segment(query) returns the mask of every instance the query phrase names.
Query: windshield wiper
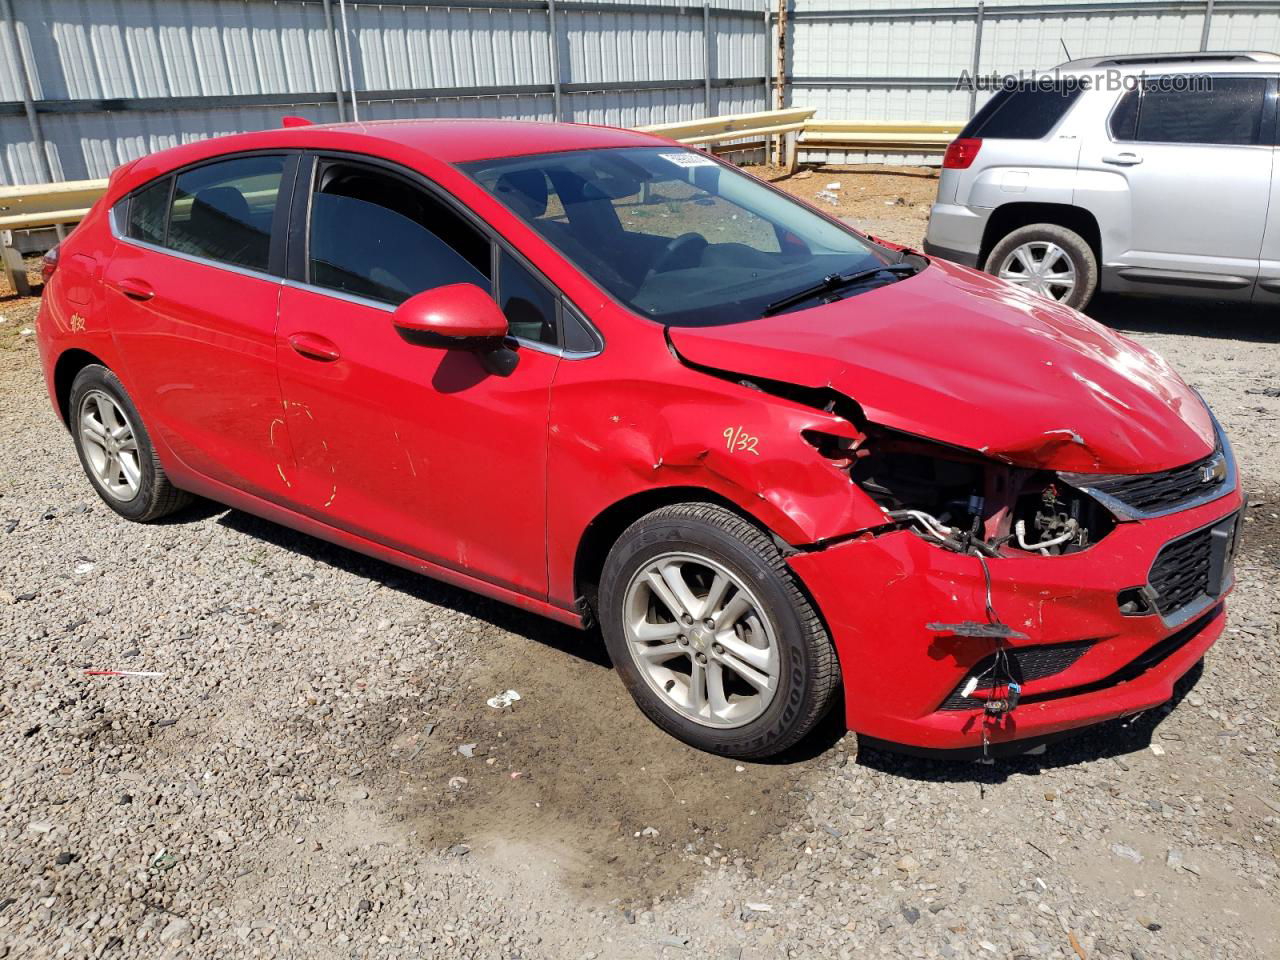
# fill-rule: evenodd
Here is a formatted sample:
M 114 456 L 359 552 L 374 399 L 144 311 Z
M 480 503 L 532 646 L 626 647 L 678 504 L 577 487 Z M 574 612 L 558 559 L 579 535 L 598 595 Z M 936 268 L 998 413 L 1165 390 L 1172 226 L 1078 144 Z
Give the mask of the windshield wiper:
M 815 284 L 768 304 L 762 312 L 762 316 L 768 316 L 786 308 L 806 301 L 827 292 L 832 292 L 841 288 L 872 278 L 881 273 L 899 274 L 903 276 L 909 276 L 918 272 L 921 268 L 914 264 L 906 262 L 895 262 L 848 274 L 831 274 Z

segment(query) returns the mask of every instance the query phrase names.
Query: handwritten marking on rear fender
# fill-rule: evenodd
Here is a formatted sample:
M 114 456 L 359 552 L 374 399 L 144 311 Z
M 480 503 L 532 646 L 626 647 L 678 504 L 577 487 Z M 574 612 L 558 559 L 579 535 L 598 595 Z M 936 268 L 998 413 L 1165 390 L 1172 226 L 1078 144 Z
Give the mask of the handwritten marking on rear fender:
M 739 427 L 729 427 L 724 430 L 722 435 L 726 440 L 727 447 L 730 452 L 747 452 L 759 457 L 759 452 L 757 448 L 758 437 L 746 433 L 743 428 Z

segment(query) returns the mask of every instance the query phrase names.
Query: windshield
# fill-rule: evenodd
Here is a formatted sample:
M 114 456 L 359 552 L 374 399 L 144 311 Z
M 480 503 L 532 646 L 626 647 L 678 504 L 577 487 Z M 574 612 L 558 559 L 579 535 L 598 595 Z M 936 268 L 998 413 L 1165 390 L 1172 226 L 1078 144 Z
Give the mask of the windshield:
M 472 162 L 461 167 L 611 294 L 637 312 L 669 325 L 697 326 L 732 323 L 811 304 L 819 297 L 830 300 L 897 278 L 876 269 L 897 260 L 897 256 L 703 153 L 674 146 L 599 149 Z M 836 291 L 837 280 L 870 271 L 875 277 L 859 277 L 857 290 Z

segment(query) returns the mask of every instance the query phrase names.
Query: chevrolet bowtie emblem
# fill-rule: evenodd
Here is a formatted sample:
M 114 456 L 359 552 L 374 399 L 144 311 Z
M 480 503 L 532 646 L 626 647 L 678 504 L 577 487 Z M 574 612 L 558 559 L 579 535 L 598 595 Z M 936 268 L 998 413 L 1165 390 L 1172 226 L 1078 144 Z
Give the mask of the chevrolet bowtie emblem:
M 1226 475 L 1226 465 L 1225 460 L 1222 456 L 1218 456 L 1202 467 L 1200 479 L 1202 484 L 1208 484 L 1222 481 Z

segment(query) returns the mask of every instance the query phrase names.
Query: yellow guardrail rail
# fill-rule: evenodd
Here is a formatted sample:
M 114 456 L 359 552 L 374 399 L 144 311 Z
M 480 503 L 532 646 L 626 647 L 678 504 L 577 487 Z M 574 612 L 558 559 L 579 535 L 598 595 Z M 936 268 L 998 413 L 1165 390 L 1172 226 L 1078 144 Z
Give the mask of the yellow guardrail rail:
M 30 290 L 22 258 L 13 245 L 12 231 L 68 225 L 78 223 L 106 189 L 107 179 L 95 180 L 69 181 L 49 184 L 0 187 L 0 258 L 11 287 L 21 295 L 30 295 Z
M 789 171 L 794 171 L 797 161 L 797 137 L 816 112 L 816 108 L 790 108 L 777 110 L 708 118 L 697 120 L 637 127 L 641 131 L 658 134 L 688 145 L 711 145 L 733 141 L 756 141 L 776 136 L 783 136 L 785 144 L 785 165 Z
M 805 126 L 800 142 L 800 147 L 851 152 L 894 153 L 942 153 L 963 127 L 963 123 L 861 123 L 818 121 L 809 121 Z

